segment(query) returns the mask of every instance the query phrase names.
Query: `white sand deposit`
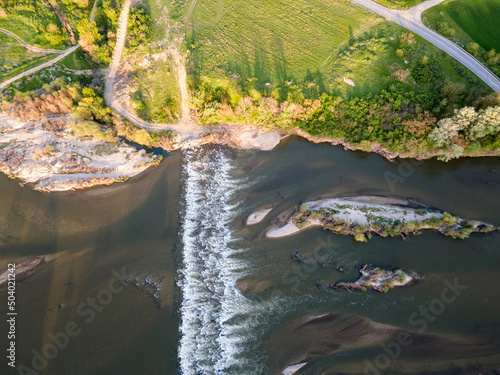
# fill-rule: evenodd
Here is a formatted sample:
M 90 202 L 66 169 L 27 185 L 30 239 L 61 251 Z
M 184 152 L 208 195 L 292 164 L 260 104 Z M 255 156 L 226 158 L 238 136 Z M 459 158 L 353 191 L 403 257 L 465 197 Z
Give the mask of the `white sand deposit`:
M 102 184 L 109 184 L 119 179 L 124 180 L 145 170 L 155 160 L 155 156 L 147 156 L 145 150 L 138 151 L 133 147 L 120 142 L 115 143 L 99 141 L 94 139 L 72 136 L 70 128 L 57 133 L 44 129 L 41 122 L 23 124 L 6 116 L 2 116 L 0 120 L 0 171 L 10 176 L 18 178 L 27 183 L 34 183 L 34 190 L 57 191 L 75 189 Z
M 270 238 L 277 238 L 287 236 L 296 233 L 302 229 L 296 226 L 296 225 L 290 222 L 281 227 L 272 229 L 271 230 L 267 232 L 266 236 Z
M 240 148 L 245 149 L 258 149 L 266 151 L 271 150 L 280 142 L 281 136 L 277 132 L 273 131 L 269 132 L 265 132 L 260 130 L 253 131 L 252 129 L 247 131 L 243 131 L 238 135 L 237 140 Z
M 249 215 L 246 221 L 246 226 L 254 225 L 262 221 L 272 209 L 273 208 L 268 208 L 270 209 L 265 209 L 259 210 L 254 212 Z
M 307 365 L 307 361 L 302 363 L 289 366 L 282 371 L 282 375 L 292 375 L 294 374 L 300 369 L 306 365 Z
M 358 197 L 336 198 L 305 202 L 303 205 L 307 206 L 307 210 L 313 210 L 318 211 L 322 209 L 329 209 L 337 211 L 334 215 L 335 218 L 340 219 L 348 223 L 355 223 L 361 225 L 368 225 L 375 220 L 383 219 L 392 221 L 399 220 L 402 222 L 421 221 L 435 217 L 441 218 L 443 214 L 439 212 L 429 212 L 425 210 L 419 211 L 413 208 L 406 206 L 400 206 L 408 203 L 403 199 L 371 196 L 360 196 Z M 280 228 L 274 228 L 268 231 L 267 237 L 273 238 L 286 236 L 294 234 L 302 229 L 291 222 L 289 222 Z M 320 220 L 316 220 L 308 219 L 309 224 L 306 226 L 313 226 L 322 225 Z

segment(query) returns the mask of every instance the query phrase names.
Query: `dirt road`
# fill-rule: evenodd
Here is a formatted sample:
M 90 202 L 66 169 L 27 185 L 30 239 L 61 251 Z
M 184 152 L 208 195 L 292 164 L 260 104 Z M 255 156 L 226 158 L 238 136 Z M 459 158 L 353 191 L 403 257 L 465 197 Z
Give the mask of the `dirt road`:
M 16 76 L 1 83 L 0 84 L 0 92 L 6 87 L 12 83 L 24 77 L 28 76 L 53 65 L 60 61 L 80 47 L 81 46 L 78 44 L 68 49 L 61 51 L 56 52 L 61 54 L 60 55 L 51 60 L 47 62 L 37 66 Z M 97 2 L 99 0 L 95 0 L 93 7 L 91 11 L 89 19 L 92 23 L 94 21 Z M 18 40 L 22 40 L 19 37 Z
M 118 22 L 117 39 L 111 62 L 106 77 L 106 83 L 104 97 L 106 104 L 111 108 L 136 126 L 143 128 L 149 131 L 172 131 L 176 132 L 181 141 L 184 142 L 197 139 L 209 130 L 205 127 L 195 124 L 190 117 L 188 104 L 189 98 L 187 83 L 187 75 L 184 60 L 176 48 L 171 46 L 167 51 L 172 55 L 175 65 L 181 98 L 182 117 L 180 122 L 176 124 L 168 123 L 150 123 L 141 119 L 133 113 L 119 104 L 114 97 L 114 86 L 116 74 L 120 64 L 123 51 L 125 46 L 131 0 L 125 0 Z M 214 130 L 211 126 L 210 130 Z
M 15 34 L 8 30 L 1 28 L 0 29 L 0 33 L 6 34 L 7 35 L 15 39 L 21 47 L 23 47 L 33 52 L 40 53 L 50 54 L 51 53 L 64 53 L 65 51 L 66 50 L 46 49 L 45 49 L 33 46 L 28 44 Z

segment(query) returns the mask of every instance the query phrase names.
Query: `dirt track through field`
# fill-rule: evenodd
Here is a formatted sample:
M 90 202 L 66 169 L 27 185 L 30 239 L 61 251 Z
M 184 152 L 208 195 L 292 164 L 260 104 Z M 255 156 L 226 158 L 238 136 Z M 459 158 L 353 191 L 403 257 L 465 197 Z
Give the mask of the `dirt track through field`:
M 51 60 L 47 62 L 30 69 L 12 78 L 0 83 L 0 92 L 6 87 L 12 83 L 22 78 L 33 74 L 43 69 L 50 67 L 63 59 L 70 54 L 77 50 L 80 46 L 80 44 L 76 44 L 76 45 L 72 47 L 65 50 L 60 51 L 56 52 L 60 54 L 60 55 Z M 95 0 L 89 18 L 90 22 L 93 22 L 95 18 L 95 13 L 97 2 L 99 0 Z M 16 37 L 16 39 L 21 40 L 20 38 Z
M 13 38 L 18 42 L 20 46 L 29 50 L 33 52 L 40 53 L 50 54 L 53 53 L 64 53 L 65 51 L 66 50 L 46 49 L 45 49 L 30 45 L 22 40 L 22 39 L 15 34 L 8 30 L 1 28 L 0 29 L 0 33 L 6 34 L 7 35 Z

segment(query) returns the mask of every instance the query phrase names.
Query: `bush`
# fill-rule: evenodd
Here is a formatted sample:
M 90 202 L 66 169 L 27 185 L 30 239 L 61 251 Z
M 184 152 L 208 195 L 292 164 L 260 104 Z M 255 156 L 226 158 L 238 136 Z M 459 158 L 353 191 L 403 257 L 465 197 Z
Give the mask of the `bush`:
M 106 141 L 111 142 L 115 141 L 114 135 L 111 129 L 107 129 L 103 131 L 98 123 L 91 121 L 87 121 L 77 122 L 73 121 L 69 123 L 74 135 L 81 137 L 91 137 L 101 141 Z

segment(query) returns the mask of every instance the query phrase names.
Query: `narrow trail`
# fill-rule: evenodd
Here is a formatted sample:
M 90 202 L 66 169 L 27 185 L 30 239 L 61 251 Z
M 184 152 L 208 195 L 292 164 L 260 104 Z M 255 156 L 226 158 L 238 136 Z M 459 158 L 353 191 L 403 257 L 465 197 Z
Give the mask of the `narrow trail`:
M 379 4 L 372 0 L 348 0 L 357 5 L 381 16 L 415 33 L 428 41 L 461 63 L 469 69 L 495 91 L 500 91 L 500 79 L 493 73 L 482 63 L 458 45 L 423 25 L 421 18 L 423 12 L 432 7 L 445 1 L 446 0 L 429 0 L 407 10 L 398 10 L 390 9 Z
M 1 83 L 0 84 L 0 92 L 6 87 L 12 83 L 27 76 L 31 75 L 39 71 L 49 67 L 57 63 L 63 59 L 70 54 L 77 50 L 80 46 L 80 44 L 76 44 L 76 45 L 72 47 L 62 51 L 58 50 L 59 56 L 35 67 L 28 70 L 20 74 Z M 98 0 L 95 0 L 89 18 L 92 23 L 95 18 L 96 5 Z
M 20 37 L 8 30 L 1 28 L 0 27 L 0 32 L 9 36 L 16 40 L 20 46 L 29 50 L 33 52 L 40 53 L 48 54 L 55 53 L 64 53 L 65 51 L 66 50 L 46 49 L 45 49 L 30 45 L 22 40 Z
M 22 78 L 33 74 L 43 69 L 50 67 L 63 59 L 67 56 L 72 53 L 81 46 L 78 44 L 66 50 L 61 54 L 53 59 L 47 62 L 30 69 L 12 78 L 5 81 L 0 84 L 0 91 L 12 83 Z
M 128 17 L 131 5 L 131 0 L 125 0 L 118 22 L 117 35 L 117 39 L 111 62 L 107 71 L 104 98 L 107 105 L 122 116 L 135 125 L 150 131 L 172 131 L 176 132 L 183 142 L 200 138 L 203 134 L 209 131 L 218 131 L 218 127 L 209 127 L 198 125 L 191 120 L 189 105 L 189 96 L 187 84 L 187 74 L 184 59 L 179 53 L 175 46 L 169 46 L 168 51 L 174 59 L 181 98 L 182 117 L 180 122 L 176 124 L 170 123 L 150 123 L 141 119 L 133 113 L 119 104 L 116 99 L 114 93 L 114 86 L 116 74 L 120 64 L 126 41 L 128 22 Z

